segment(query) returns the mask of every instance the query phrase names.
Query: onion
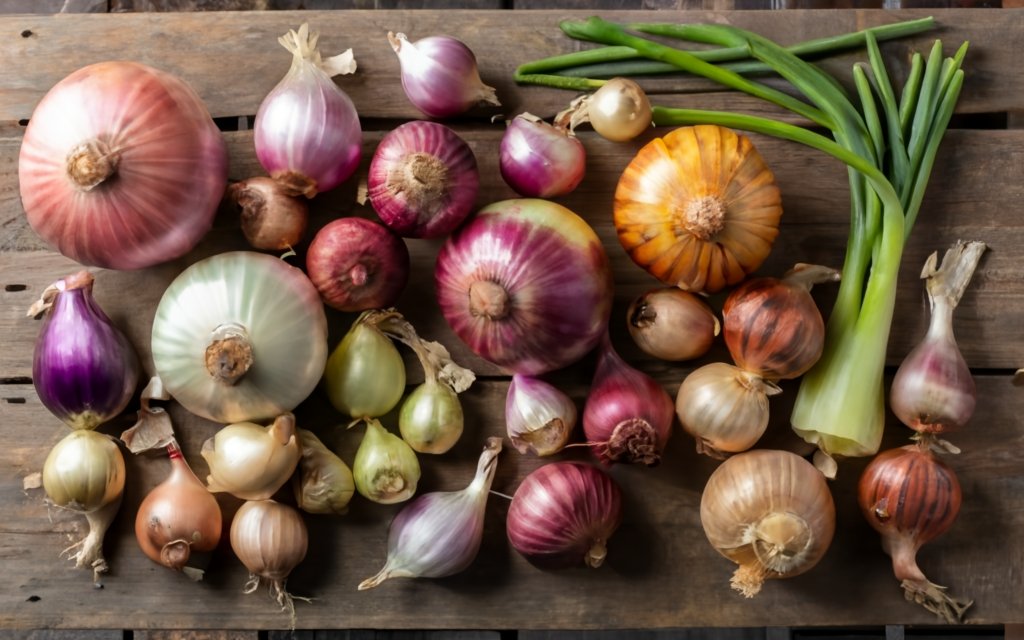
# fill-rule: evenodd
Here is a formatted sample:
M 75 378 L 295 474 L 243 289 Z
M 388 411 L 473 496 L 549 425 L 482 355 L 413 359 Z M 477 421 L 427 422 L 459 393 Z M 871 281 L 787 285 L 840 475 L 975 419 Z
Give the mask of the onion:
M 890 393 L 890 404 L 894 414 L 906 425 L 921 433 L 938 434 L 964 426 L 973 415 L 976 403 L 976 387 L 969 368 L 956 343 L 952 325 L 953 313 L 963 294 L 986 247 L 982 242 L 959 242 L 944 255 L 941 265 L 937 267 L 937 254 L 932 254 L 924 267 L 922 277 L 927 279 L 927 289 L 931 310 L 930 322 L 926 336 L 904 359 L 894 377 Z
M 332 405 L 340 412 L 353 418 L 372 418 L 385 415 L 399 403 L 405 390 L 406 376 L 404 361 L 394 344 L 378 327 L 379 314 L 367 310 L 357 318 L 327 361 L 323 376 L 325 390 Z
M 565 207 L 538 198 L 500 201 L 485 207 L 449 238 L 438 255 L 435 273 L 436 289 L 441 310 L 452 329 L 477 355 L 515 372 L 534 375 L 571 365 L 598 344 L 606 330 L 612 303 L 612 279 L 608 259 L 598 237 L 585 221 Z
M 350 50 L 336 56 L 323 60 L 317 46 L 319 34 L 309 31 L 308 24 L 303 24 L 296 33 L 293 29 L 278 40 L 294 56 L 289 71 L 262 102 L 256 114 L 254 126 L 254 140 L 257 157 L 264 169 L 292 195 L 312 196 L 333 189 L 352 175 L 359 165 L 362 151 L 362 132 L 357 112 L 351 100 L 332 80 L 334 75 L 354 73 L 356 65 Z
M 45 316 L 34 348 L 32 381 L 39 398 L 44 406 L 73 429 L 93 429 L 121 413 L 132 398 L 138 383 L 140 367 L 135 351 L 125 336 L 111 321 L 96 302 L 92 294 L 94 278 L 89 272 L 82 271 L 56 282 L 45 290 L 41 300 L 30 309 L 30 316 L 45 310 Z
M 590 122 L 596 132 L 610 141 L 621 142 L 632 140 L 652 127 L 652 108 L 646 94 L 635 81 L 621 76 L 606 81 L 595 93 L 574 100 L 570 107 L 556 117 L 556 122 L 568 122 L 571 130 L 583 123 Z
M 601 348 L 598 364 L 585 405 L 582 419 L 584 432 L 591 447 L 602 462 L 608 464 L 615 462 L 657 464 L 670 436 L 674 414 L 672 398 L 656 381 L 623 361 L 612 345 L 609 338 L 605 336 Z
M 91 64 L 64 78 L 47 93 L 32 114 L 23 139 L 18 164 L 20 195 L 29 224 L 41 237 L 65 255 L 81 263 L 116 269 L 144 268 L 182 256 L 194 247 L 210 228 L 227 183 L 227 151 L 222 137 L 199 97 L 185 82 L 167 73 L 138 63 L 120 61 Z
M 292 570 L 305 558 L 308 547 L 308 532 L 300 514 L 293 507 L 270 500 L 246 501 L 238 510 L 231 524 L 230 535 L 231 548 L 250 574 L 243 593 L 252 593 L 258 588 L 261 580 L 268 581 L 271 595 L 284 611 L 290 613 L 292 628 L 295 623 L 294 597 L 285 590 L 285 582 Z
M 931 583 L 918 567 L 916 555 L 920 547 L 942 534 L 951 527 L 960 509 L 962 498 L 960 485 L 953 469 L 933 455 L 929 441 L 926 437 L 918 444 L 890 450 L 878 454 L 865 469 L 858 484 L 858 501 L 862 512 L 872 527 L 882 535 L 882 547 L 891 556 L 894 573 L 904 590 L 906 599 L 920 604 L 949 623 L 960 622 L 973 601 L 960 601 L 947 594 L 944 587 Z
M 398 577 L 419 578 L 423 577 L 434 578 L 449 576 L 465 570 L 477 556 L 483 535 L 485 508 L 502 446 L 501 438 L 489 438 L 480 457 L 473 481 L 465 488 L 459 491 L 436 492 L 424 494 L 401 510 L 390 525 L 388 535 L 388 555 L 384 566 L 376 575 L 361 582 L 357 587 L 361 591 L 377 587 L 386 580 Z
M 90 528 L 85 538 L 65 550 L 62 554 L 69 554 L 78 568 L 92 568 L 94 582 L 98 582 L 98 574 L 108 572 L 108 566 L 103 554 L 102 545 L 105 534 L 115 517 L 121 502 L 125 480 L 125 463 L 119 448 L 111 437 L 88 430 L 75 430 L 58 442 L 47 456 L 42 473 L 42 485 L 49 499 L 56 506 L 84 514 Z
M 353 474 L 356 490 L 363 496 L 371 501 L 383 504 L 392 504 L 405 501 L 414 495 L 421 475 L 421 469 L 415 453 L 405 441 L 386 430 L 379 421 L 373 418 L 363 420 L 366 424 L 366 432 L 356 453 L 353 465 Z
M 225 426 L 203 444 L 201 454 L 209 466 L 208 487 L 210 492 L 227 492 L 244 500 L 263 500 L 271 497 L 293 474 L 301 457 L 301 450 L 297 437 L 294 417 L 291 413 L 278 416 L 272 424 L 265 428 L 251 422 L 243 422 Z
M 821 315 L 809 291 L 815 283 L 840 280 L 840 273 L 833 269 L 816 265 L 798 264 L 781 279 L 763 277 L 747 281 L 732 291 L 723 305 L 723 333 L 726 344 L 734 360 L 740 368 L 769 380 L 792 379 L 805 374 L 820 358 L 824 345 L 825 326 Z
M 502 177 L 518 194 L 527 197 L 549 198 L 565 195 L 573 191 L 581 182 L 585 174 L 586 154 L 584 146 L 567 127 L 551 126 L 540 118 L 527 112 L 515 117 L 509 124 L 502 138 L 499 149 L 499 166 Z
M 379 144 L 371 162 L 367 179 L 368 199 L 384 224 L 401 236 L 417 238 L 437 238 L 451 233 L 472 210 L 479 187 L 479 173 L 475 156 L 470 148 L 455 132 L 441 124 L 423 121 L 416 121 L 403 124 L 386 134 Z
M 576 423 L 578 414 L 575 403 L 562 391 L 540 379 L 517 374 L 512 379 L 507 392 L 505 408 L 506 429 L 513 446 L 522 454 L 533 453 L 539 456 L 549 456 L 561 451 L 569 441 Z
M 152 351 L 155 368 L 170 393 L 189 411 L 216 422 L 225 423 L 269 419 L 290 411 L 311 393 L 321 377 L 327 357 L 327 334 L 326 317 L 318 294 L 302 271 L 275 257 L 254 252 L 229 252 L 198 261 L 179 275 L 166 290 L 158 305 L 152 328 Z
M 701 522 L 709 542 L 721 554 L 739 565 L 731 581 L 732 587 L 748 598 L 760 593 L 764 579 L 792 577 L 808 571 L 818 563 L 829 547 L 835 530 L 835 507 L 824 476 L 809 462 L 790 452 L 774 450 L 755 450 L 731 456 L 713 472 L 704 489 L 700 509 Z
M 578 462 L 555 462 L 540 467 L 525 478 L 514 494 L 507 518 L 507 533 L 511 545 L 533 565 L 547 569 L 559 569 L 581 564 L 594 568 L 600 567 L 607 555 L 607 542 L 621 522 L 621 490 L 611 477 L 596 467 Z
M 254 177 L 231 185 L 228 190 L 229 197 L 241 211 L 241 228 L 246 239 L 253 248 L 278 251 L 292 248 L 302 241 L 307 225 L 308 219 L 308 206 L 305 201 L 288 195 L 278 182 L 266 177 Z
M 167 447 L 172 472 L 165 480 L 148 493 L 139 506 L 135 521 L 135 535 L 141 549 L 151 560 L 174 570 L 183 571 L 191 577 L 200 578 L 203 571 L 185 566 L 194 551 L 207 552 L 216 549 L 220 539 L 222 526 L 222 516 L 218 502 L 194 474 L 175 443 Z
M 627 313 L 629 332 L 636 343 L 645 353 L 664 360 L 677 361 L 693 359 L 702 356 L 709 350 L 720 331 L 720 323 L 707 304 L 695 295 L 674 287 L 665 287 L 646 292 L 632 302 Z
M 297 473 L 292 477 L 297 506 L 306 513 L 321 514 L 345 514 L 349 503 L 355 491 L 352 471 L 335 453 L 326 447 L 314 433 L 304 429 L 296 429 L 302 453 Z
M 316 234 L 307 252 L 306 263 L 309 277 L 327 305 L 342 311 L 359 311 L 392 306 L 408 282 L 410 259 L 408 249 L 403 241 L 381 225 L 367 219 L 350 217 L 335 220 L 325 226 Z
M 428 116 L 436 118 L 444 118 L 462 114 L 479 103 L 500 106 L 493 87 L 483 84 L 479 76 L 476 59 L 472 51 L 462 42 L 449 36 L 431 36 L 413 43 L 409 42 L 405 34 L 389 32 L 388 39 L 400 61 L 402 86 L 410 102 Z

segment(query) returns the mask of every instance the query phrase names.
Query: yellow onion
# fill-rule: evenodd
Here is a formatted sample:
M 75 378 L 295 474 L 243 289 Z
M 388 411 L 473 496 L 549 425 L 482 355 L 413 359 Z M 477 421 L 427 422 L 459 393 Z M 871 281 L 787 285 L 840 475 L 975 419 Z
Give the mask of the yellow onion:
M 665 283 L 690 291 L 715 292 L 739 282 L 760 266 L 769 253 L 777 233 L 782 210 L 780 194 L 773 175 L 748 138 L 715 124 L 676 129 L 662 138 L 656 138 L 642 148 L 622 174 L 615 193 L 614 221 L 620 242 L 634 262 Z
M 280 607 L 289 613 L 294 628 L 295 616 L 293 596 L 286 591 L 285 582 L 290 573 L 305 557 L 308 547 L 308 530 L 296 508 L 271 500 L 246 501 L 238 510 L 232 522 L 229 537 L 232 550 L 250 573 L 244 589 L 245 594 L 255 592 L 263 579 L 268 583 L 271 595 Z
M 207 481 L 210 492 L 226 492 L 245 500 L 261 500 L 269 498 L 289 479 L 295 470 L 301 457 L 301 449 L 296 436 L 295 420 L 293 414 L 287 413 L 280 416 L 269 426 L 265 428 L 254 423 L 244 422 L 225 426 L 203 444 L 201 454 L 211 469 Z

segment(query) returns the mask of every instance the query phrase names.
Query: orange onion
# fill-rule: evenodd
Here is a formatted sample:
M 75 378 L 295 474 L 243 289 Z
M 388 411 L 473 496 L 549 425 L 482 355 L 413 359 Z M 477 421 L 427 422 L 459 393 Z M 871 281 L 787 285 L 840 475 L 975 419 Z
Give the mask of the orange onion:
M 616 190 L 614 204 L 614 222 L 620 242 L 634 262 L 665 283 L 690 291 L 713 293 L 739 282 L 760 266 L 769 253 L 777 233 L 782 210 L 780 194 L 772 173 L 747 137 L 715 125 L 701 125 L 677 129 L 646 144 L 623 172 Z
M 144 268 L 182 256 L 194 247 L 210 227 L 227 184 L 227 151 L 222 137 L 198 95 L 182 79 L 142 64 L 122 61 L 97 63 L 77 70 L 52 87 L 34 111 L 25 132 L 19 158 L 20 196 L 30 225 L 41 237 L 66 256 L 84 264 L 116 269 Z

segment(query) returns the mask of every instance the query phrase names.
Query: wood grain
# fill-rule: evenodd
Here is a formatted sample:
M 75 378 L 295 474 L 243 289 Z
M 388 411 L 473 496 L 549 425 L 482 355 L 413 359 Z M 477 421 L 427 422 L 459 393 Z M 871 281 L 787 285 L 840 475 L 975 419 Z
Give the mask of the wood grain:
M 286 72 L 291 58 L 275 41 L 282 33 L 306 21 L 322 33 L 321 48 L 328 55 L 352 46 L 361 70 L 353 77 L 339 79 L 339 84 L 351 96 L 364 118 L 414 118 L 420 115 L 405 98 L 400 87 L 398 60 L 384 38 L 389 30 L 404 31 L 414 40 L 436 32 L 460 35 L 478 55 L 483 80 L 497 88 L 506 116 L 526 110 L 546 117 L 565 107 L 573 93 L 537 87 L 516 88 L 511 76 L 516 66 L 527 60 L 571 51 L 584 46 L 561 35 L 556 23 L 568 17 L 586 18 L 591 12 L 565 10 L 524 12 L 515 17 L 515 30 L 510 29 L 508 14 L 501 11 L 411 12 L 393 11 L 212 13 L 19 16 L 0 19 L 0 60 L 33 60 L 33 73 L 25 74 L 19 64 L 0 67 L 0 123 L 26 120 L 43 94 L 65 75 L 86 64 L 116 57 L 144 62 L 173 72 L 191 83 L 216 117 L 254 115 L 261 101 Z M 1024 27 L 1024 11 L 951 10 L 942 14 L 939 31 L 883 46 L 894 77 L 902 78 L 909 50 L 929 46 L 936 36 L 957 44 L 967 39 L 978 44 L 979 52 L 968 55 L 968 73 L 959 110 L 966 113 L 984 113 L 1019 109 L 1024 98 L 1024 78 L 1015 71 L 1018 55 L 1012 43 Z M 775 12 L 742 11 L 716 14 L 704 11 L 660 13 L 664 21 L 722 20 L 769 34 L 784 44 L 902 19 L 930 15 L 933 11 L 845 11 L 827 12 L 799 11 Z M 717 90 L 693 95 L 657 95 L 657 104 L 776 114 L 759 101 Z M 859 55 L 839 57 L 824 67 L 845 76 Z M 624 12 L 615 16 L 622 21 L 650 18 L 648 13 Z M 495 114 L 494 110 L 475 113 L 480 122 Z

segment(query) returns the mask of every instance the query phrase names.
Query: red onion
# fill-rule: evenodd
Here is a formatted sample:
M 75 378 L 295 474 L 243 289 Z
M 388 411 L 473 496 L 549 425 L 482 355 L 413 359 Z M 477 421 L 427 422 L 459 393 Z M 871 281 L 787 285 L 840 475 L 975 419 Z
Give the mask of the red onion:
M 533 565 L 546 569 L 565 568 L 583 563 L 592 568 L 600 567 L 607 554 L 606 544 L 621 522 L 621 490 L 610 476 L 596 467 L 578 462 L 555 462 L 540 467 L 525 478 L 512 499 L 507 518 L 507 532 L 511 545 Z
M 272 177 L 288 188 L 291 195 L 304 195 L 308 197 L 333 189 L 351 176 L 359 165 L 362 151 L 362 131 L 355 107 L 351 100 L 331 79 L 335 75 L 353 73 L 356 66 L 350 51 L 323 60 L 316 46 L 319 34 L 309 31 L 308 24 L 303 24 L 297 32 L 293 30 L 278 40 L 293 56 L 291 67 L 285 76 L 262 102 L 257 112 L 254 127 L 254 143 L 259 162 Z
M 520 199 L 497 202 L 482 209 L 450 237 L 439 253 L 435 270 L 436 288 L 441 311 L 455 332 L 477 355 L 517 373 L 533 375 L 561 368 L 578 360 L 599 342 L 607 327 L 612 303 L 612 278 L 607 256 L 597 235 L 584 220 L 563 206 L 540 199 Z
M 931 583 L 918 567 L 916 555 L 921 546 L 945 532 L 951 527 L 961 507 L 962 493 L 955 471 L 932 454 L 927 436 L 920 443 L 886 451 L 875 457 L 861 476 L 858 487 L 858 500 L 863 514 L 873 528 L 881 534 L 884 550 L 891 556 L 894 572 L 905 592 L 906 599 L 918 603 L 950 623 L 960 622 L 971 603 L 954 600 L 942 586 Z
M 428 116 L 442 118 L 460 115 L 479 103 L 500 106 L 493 87 L 483 84 L 479 75 L 475 55 L 463 42 L 448 36 L 434 36 L 425 38 L 413 43 L 409 42 L 405 34 L 388 32 L 388 38 L 400 61 L 402 86 L 410 102 Z
M 407 247 L 402 240 L 382 226 L 367 219 L 350 217 L 334 220 L 319 231 L 310 245 L 307 255 L 307 273 L 326 304 L 341 311 L 357 311 L 392 306 L 408 281 L 410 259 Z
M 499 152 L 499 165 L 502 177 L 519 194 L 528 197 L 548 198 L 565 195 L 573 191 L 582 180 L 585 172 L 586 154 L 584 146 L 567 127 L 552 126 L 540 118 L 527 112 L 517 116 L 510 122 L 501 140 Z
M 57 282 L 44 292 L 42 301 L 29 310 L 35 316 L 39 305 L 47 311 L 35 346 L 33 362 L 33 382 L 41 403 L 73 429 L 93 429 L 123 412 L 135 392 L 140 372 L 138 359 L 129 341 L 97 304 L 92 294 L 94 278 L 89 272 L 82 271 Z
M 479 186 L 479 174 L 475 157 L 471 149 L 455 132 L 441 124 L 424 121 L 415 121 L 403 124 L 387 134 L 377 148 L 369 168 L 368 179 L 368 196 L 374 209 L 385 224 L 401 236 L 419 238 L 435 238 L 450 234 L 472 210 Z
M 227 154 L 223 139 L 198 95 L 183 81 L 162 71 L 133 62 L 106 62 L 86 66 L 63 79 L 46 94 L 34 111 L 25 132 L 18 163 L 21 200 L 30 225 L 43 239 L 77 262 L 115 269 L 139 269 L 177 258 L 190 251 L 210 228 L 227 181 Z
M 623 361 L 606 336 L 602 343 L 599 362 L 583 412 L 583 426 L 586 437 L 597 456 L 605 464 L 616 462 L 635 462 L 651 465 L 657 464 L 670 436 L 674 413 L 674 404 L 670 396 L 656 381 Z

